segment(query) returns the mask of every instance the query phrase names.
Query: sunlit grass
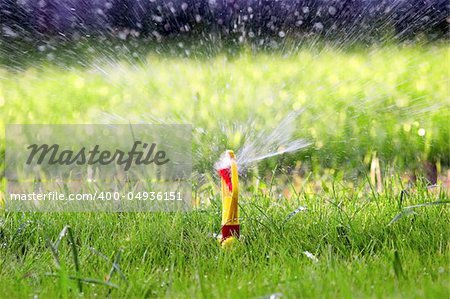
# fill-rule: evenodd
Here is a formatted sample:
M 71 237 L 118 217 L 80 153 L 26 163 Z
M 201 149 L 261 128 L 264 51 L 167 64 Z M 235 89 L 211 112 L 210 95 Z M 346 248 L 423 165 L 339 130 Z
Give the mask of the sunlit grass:
M 360 51 L 345 52 L 327 48 L 320 52 L 305 49 L 285 58 L 279 54 L 254 54 L 245 52 L 232 58 L 220 55 L 200 60 L 159 56 L 150 53 L 141 64 L 131 64 L 99 58 L 91 67 L 73 69 L 41 64 L 29 67 L 22 72 L 1 71 L 0 94 L 3 119 L 0 132 L 4 135 L 4 123 L 102 123 L 114 121 L 104 113 L 122 116 L 121 122 L 146 121 L 188 122 L 206 131 L 197 145 L 207 158 L 212 155 L 202 143 L 214 144 L 220 152 L 226 148 L 237 148 L 247 136 L 243 135 L 232 138 L 237 125 L 246 125 L 251 119 L 255 130 L 274 126 L 292 110 L 305 109 L 297 128 L 297 135 L 308 139 L 315 145 L 293 157 L 300 159 L 313 170 L 325 167 L 341 168 L 344 164 L 355 168 L 375 151 L 385 162 L 404 169 L 411 168 L 427 160 L 449 164 L 449 120 L 448 74 L 444 61 L 449 52 L 447 46 L 423 47 L 388 47 L 364 52 Z M 223 126 L 230 132 L 222 132 Z

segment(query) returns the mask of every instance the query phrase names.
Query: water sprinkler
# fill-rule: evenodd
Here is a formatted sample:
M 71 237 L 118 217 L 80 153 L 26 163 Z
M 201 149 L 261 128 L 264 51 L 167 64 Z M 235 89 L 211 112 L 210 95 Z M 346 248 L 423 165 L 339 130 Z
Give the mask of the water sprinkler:
M 216 168 L 221 179 L 222 210 L 222 225 L 221 232 L 222 236 L 220 241 L 223 247 L 226 247 L 236 239 L 239 238 L 240 230 L 238 210 L 238 197 L 239 193 L 238 174 L 238 168 L 234 152 L 228 149 L 222 156 L 221 160 L 216 164 Z

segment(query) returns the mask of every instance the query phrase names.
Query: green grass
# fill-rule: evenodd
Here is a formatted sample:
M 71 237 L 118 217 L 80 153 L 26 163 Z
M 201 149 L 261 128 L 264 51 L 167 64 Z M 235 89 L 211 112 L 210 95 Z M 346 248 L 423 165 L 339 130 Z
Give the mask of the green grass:
M 20 71 L 0 68 L 1 141 L 7 123 L 102 123 L 111 121 L 111 114 L 117 114 L 132 122 L 160 118 L 167 121 L 193 123 L 195 128 L 204 128 L 205 135 L 196 133 L 194 138 L 195 168 L 211 177 L 199 197 L 202 201 L 194 211 L 187 213 L 0 213 L 0 297 L 77 297 L 77 281 L 68 276 L 105 281 L 117 253 L 122 252 L 118 263 L 126 281 L 116 271 L 110 281 L 118 288 L 92 283 L 83 283 L 84 297 L 138 297 L 257 298 L 279 293 L 288 298 L 385 297 L 398 298 L 447 298 L 450 291 L 450 224 L 449 197 L 444 188 L 437 193 L 420 184 L 406 196 L 399 195 L 408 178 L 403 175 L 415 171 L 420 178 L 423 163 L 434 163 L 442 176 L 450 166 L 450 115 L 446 58 L 449 54 L 448 45 L 423 46 L 395 46 L 349 51 L 326 48 L 321 51 L 305 49 L 286 57 L 279 53 L 252 53 L 246 50 L 232 57 L 220 54 L 202 59 L 177 58 L 150 53 L 139 65 L 93 57 L 96 67 L 61 67 L 51 63 L 40 63 Z M 238 149 L 249 136 L 242 129 L 250 118 L 255 131 L 275 127 L 291 110 L 305 108 L 297 124 L 296 136 L 308 139 L 313 145 L 304 151 L 262 162 L 243 183 L 241 206 L 242 240 L 230 251 L 223 251 L 211 235 L 220 231 L 220 207 L 218 179 L 211 175 L 213 162 L 224 149 Z M 80 270 L 77 274 L 68 237 L 63 238 L 59 246 L 59 271 L 48 243 L 57 241 L 60 232 L 67 225 L 71 226 Z M 381 162 L 385 190 L 377 194 L 367 179 L 371 158 L 375 152 Z M 407 206 L 437 201 L 443 204 L 419 207 L 390 225 L 391 220 Z M 287 216 L 301 205 L 308 209 L 291 216 Z M 91 247 L 107 256 L 109 262 L 92 251 Z M 308 258 L 303 251 L 311 252 L 319 261 Z M 425 136 L 420 136 L 419 129 L 425 129 Z
M 293 201 L 274 201 L 271 197 L 255 196 L 242 202 L 242 241 L 230 251 L 223 251 L 211 235 L 220 228 L 219 208 L 215 203 L 210 207 L 184 214 L 138 213 L 117 214 L 87 213 L 65 214 L 8 214 L 3 216 L 2 233 L 1 293 L 7 297 L 30 297 L 36 295 L 56 297 L 67 292 L 73 296 L 77 291 L 76 282 L 45 276 L 49 272 L 61 275 L 76 275 L 69 245 L 62 240 L 59 251 L 68 271 L 58 271 L 45 241 L 48 237 L 54 242 L 64 225 L 71 225 L 78 250 L 81 277 L 103 279 L 109 272 L 112 264 L 93 254 L 88 247 L 93 247 L 113 260 L 116 253 L 123 250 L 119 265 L 129 282 L 122 281 L 116 272 L 111 281 L 119 286 L 110 293 L 114 297 L 222 297 L 237 298 L 258 297 L 280 292 L 287 297 L 371 297 L 444 298 L 448 295 L 449 271 L 449 244 L 450 234 L 448 228 L 449 210 L 443 206 L 419 207 L 415 216 L 406 216 L 389 226 L 390 221 L 398 212 L 397 203 L 387 196 L 372 196 L 364 192 L 352 195 L 346 190 L 343 196 L 334 196 L 330 193 L 303 194 Z M 82 289 L 87 297 L 104 296 L 109 292 L 106 286 L 85 284 Z M 409 198 L 404 204 L 438 200 L 426 193 Z M 286 216 L 300 204 L 308 208 L 285 221 Z M 317 264 L 305 256 L 304 251 L 309 251 L 318 258 Z M 396 263 L 401 265 L 402 271 L 395 273 Z M 396 262 L 395 251 L 400 258 Z

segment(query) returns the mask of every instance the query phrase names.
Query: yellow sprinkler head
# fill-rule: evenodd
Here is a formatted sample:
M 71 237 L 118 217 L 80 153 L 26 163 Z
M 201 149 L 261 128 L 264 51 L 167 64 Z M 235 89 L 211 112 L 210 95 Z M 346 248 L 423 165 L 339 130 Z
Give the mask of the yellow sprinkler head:
M 235 155 L 233 151 L 227 150 L 222 157 L 220 161 L 216 164 L 216 168 L 221 178 L 222 198 L 222 237 L 221 242 L 223 246 L 234 243 L 232 240 L 227 240 L 230 238 L 234 239 L 239 238 L 240 230 L 238 210 L 238 197 L 239 193 L 238 174 L 238 168 Z

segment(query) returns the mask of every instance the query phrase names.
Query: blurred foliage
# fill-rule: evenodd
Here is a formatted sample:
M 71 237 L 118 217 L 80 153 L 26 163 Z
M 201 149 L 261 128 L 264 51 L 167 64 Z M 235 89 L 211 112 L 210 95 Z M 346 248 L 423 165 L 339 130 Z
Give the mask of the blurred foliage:
M 179 52 L 161 51 L 154 47 L 144 53 L 145 44 L 136 52 L 117 52 L 114 60 L 107 55 L 116 49 L 107 49 L 96 44 L 80 44 L 84 51 L 73 50 L 72 61 L 66 61 L 66 56 L 47 48 L 42 51 L 41 58 L 15 68 L 4 66 L 0 70 L 1 137 L 4 141 L 4 126 L 8 123 L 45 123 L 174 122 L 191 123 L 195 126 L 194 150 L 197 171 L 209 171 L 221 152 L 227 148 L 237 149 L 250 137 L 249 133 L 274 127 L 292 110 L 304 109 L 295 128 L 296 136 L 312 142 L 312 146 L 300 152 L 282 157 L 284 166 L 294 167 L 299 160 L 304 171 L 318 171 L 329 168 L 347 170 L 356 175 L 368 168 L 372 154 L 376 152 L 383 164 L 402 169 L 413 169 L 427 160 L 445 166 L 450 166 L 450 104 L 448 90 L 448 71 L 443 59 L 449 55 L 448 44 L 421 46 L 396 45 L 344 50 L 323 44 L 320 48 L 296 47 L 268 53 L 248 47 L 231 53 L 218 52 L 213 55 L 183 56 L 175 53 L 186 53 L 190 48 L 181 42 L 161 50 L 175 49 Z M 273 169 L 279 159 L 275 158 L 260 164 L 260 170 Z

